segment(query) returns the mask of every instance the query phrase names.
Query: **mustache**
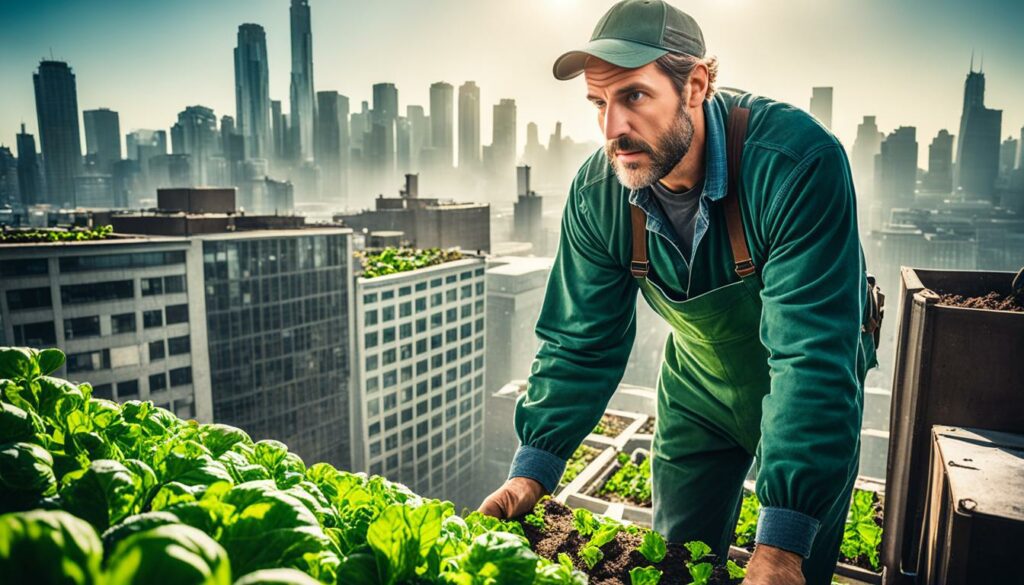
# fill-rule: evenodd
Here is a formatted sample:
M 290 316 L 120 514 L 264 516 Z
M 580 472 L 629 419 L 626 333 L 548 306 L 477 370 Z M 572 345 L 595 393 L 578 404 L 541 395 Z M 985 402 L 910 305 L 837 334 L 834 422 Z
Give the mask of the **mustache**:
M 642 152 L 650 155 L 654 155 L 654 150 L 649 144 L 642 140 L 636 139 L 632 139 L 626 136 L 623 136 L 610 141 L 606 144 L 606 151 L 609 156 L 612 156 L 618 152 Z

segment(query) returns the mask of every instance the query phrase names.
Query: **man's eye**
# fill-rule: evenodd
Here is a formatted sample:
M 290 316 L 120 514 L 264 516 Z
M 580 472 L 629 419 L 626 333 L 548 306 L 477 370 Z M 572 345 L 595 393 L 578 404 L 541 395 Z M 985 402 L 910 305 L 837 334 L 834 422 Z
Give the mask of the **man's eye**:
M 595 108 L 599 109 L 599 110 L 604 108 L 604 104 L 605 105 L 603 101 L 596 101 L 596 100 L 591 102 Z
M 634 91 L 627 95 L 627 100 L 633 103 L 640 101 L 644 96 L 643 92 L 639 91 Z

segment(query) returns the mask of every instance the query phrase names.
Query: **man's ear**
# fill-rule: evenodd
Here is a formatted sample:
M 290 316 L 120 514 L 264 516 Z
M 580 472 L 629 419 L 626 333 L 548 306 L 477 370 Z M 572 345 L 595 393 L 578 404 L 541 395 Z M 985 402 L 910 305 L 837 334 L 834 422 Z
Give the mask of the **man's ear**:
M 704 100 L 707 93 L 709 73 L 707 67 L 702 63 L 698 63 L 691 72 L 685 88 L 686 93 L 687 107 L 694 108 L 700 107 Z

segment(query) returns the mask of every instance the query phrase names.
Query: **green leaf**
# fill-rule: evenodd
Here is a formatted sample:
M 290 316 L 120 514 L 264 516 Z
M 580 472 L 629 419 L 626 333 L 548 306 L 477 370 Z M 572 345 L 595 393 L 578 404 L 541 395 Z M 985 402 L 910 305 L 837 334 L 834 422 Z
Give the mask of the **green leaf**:
M 163 511 L 153 511 L 134 515 L 126 518 L 121 522 L 107 529 L 101 536 L 105 555 L 109 555 L 122 540 L 137 533 L 168 524 L 181 524 L 179 518 L 171 513 Z
M 110 555 L 105 574 L 107 585 L 146 585 L 157 583 L 172 585 L 231 585 L 231 568 L 226 552 L 220 545 L 200 530 L 181 524 L 167 524 L 136 533 L 121 541 Z
M 581 549 L 579 553 L 580 558 L 584 563 L 588 569 L 593 570 L 594 566 L 603 559 L 603 552 L 597 547 L 588 544 Z
M 573 526 L 581 536 L 590 536 L 601 525 L 589 510 L 582 508 L 577 508 L 573 510 Z
M 31 442 L 36 442 L 36 434 L 42 432 L 41 422 L 37 422 L 30 414 L 30 412 L 11 404 L 4 402 L 0 402 L 0 444 L 26 441 Z
M 59 349 L 50 348 L 41 350 L 37 357 L 38 365 L 41 375 L 48 375 L 61 367 L 65 362 L 65 354 Z
M 588 544 L 599 548 L 612 541 L 620 531 L 622 526 L 616 522 L 611 520 L 607 520 L 596 530 Z
M 663 572 L 654 567 L 636 567 L 629 571 L 631 585 L 657 585 L 661 579 Z
M 713 571 L 713 564 L 705 562 L 703 563 L 689 564 L 688 569 L 690 574 L 693 579 L 692 585 L 705 585 L 709 584 Z
M 218 540 L 228 552 L 234 573 L 245 574 L 259 569 L 281 567 L 300 568 L 303 563 L 303 554 L 320 552 L 333 544 L 319 525 L 315 516 L 297 499 L 279 490 L 269 481 L 256 481 L 234 486 L 219 501 L 231 512 L 223 520 L 222 532 Z
M 10 443 L 0 446 L 0 512 L 14 512 L 28 510 L 42 498 L 55 495 L 57 484 L 53 469 L 53 458 L 45 449 L 34 443 Z
M 30 583 L 34 585 L 89 585 L 100 582 L 100 569 L 102 550 L 99 538 L 91 526 L 82 520 L 64 511 L 50 511 L 37 510 L 23 513 L 0 515 L 0 574 L 6 583 Z
M 29 348 L 13 347 L 0 347 L 0 378 L 7 378 L 15 381 L 24 380 L 31 380 L 41 375 L 35 351 Z
M 528 542 L 520 536 L 503 532 L 489 532 L 478 536 L 474 539 L 462 567 L 463 571 L 475 576 L 480 582 L 495 585 L 514 585 L 532 582 L 536 573 L 538 557 L 529 547 Z
M 726 568 L 730 578 L 735 579 L 741 579 L 745 578 L 746 574 L 746 569 L 740 566 L 732 560 L 730 558 L 726 563 Z
M 109 460 L 98 460 L 92 462 L 88 468 L 69 473 L 64 479 L 64 484 L 60 491 L 61 499 L 66 510 L 88 521 L 99 530 L 103 530 L 127 517 L 140 511 L 144 492 L 144 479 L 137 476 L 120 462 Z
M 662 561 L 667 554 L 667 550 L 664 538 L 657 531 L 649 531 L 644 534 L 642 542 L 638 550 L 647 560 L 653 563 L 658 563 Z
M 201 435 L 203 444 L 207 447 L 213 457 L 218 458 L 229 450 L 235 443 L 252 444 L 252 440 L 246 432 L 240 429 L 229 425 L 219 424 L 210 424 L 201 426 Z
M 367 534 L 367 542 L 374 552 L 376 557 L 378 570 L 382 583 L 389 585 L 403 582 L 411 578 L 419 566 L 425 563 L 427 554 L 440 536 L 443 508 L 439 503 L 429 503 L 413 509 L 403 505 L 391 505 L 382 512 L 379 517 L 370 524 Z
M 705 543 L 701 541 L 692 541 L 683 544 L 683 546 L 689 551 L 692 561 L 698 561 L 711 553 L 711 548 Z

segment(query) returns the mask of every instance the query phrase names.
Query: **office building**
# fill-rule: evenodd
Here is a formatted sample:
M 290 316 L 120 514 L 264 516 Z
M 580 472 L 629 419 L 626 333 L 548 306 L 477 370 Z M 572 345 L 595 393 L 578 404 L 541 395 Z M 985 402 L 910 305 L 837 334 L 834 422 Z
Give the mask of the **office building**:
M 83 111 L 87 149 L 87 156 L 94 159 L 94 163 L 99 170 L 104 173 L 110 173 L 115 162 L 119 161 L 122 157 L 120 124 L 118 113 L 105 108 Z
M 480 138 L 480 88 L 472 81 L 468 81 L 459 88 L 458 124 L 459 128 L 458 132 L 459 138 L 458 165 L 460 169 L 473 169 L 479 166 L 481 145 Z
M 75 205 L 74 178 L 82 172 L 82 157 L 75 75 L 66 62 L 44 60 L 40 62 L 39 69 L 33 76 L 39 134 L 45 174 L 45 192 L 39 202 L 59 206 Z
M 308 0 L 292 0 L 290 10 L 291 38 L 291 70 L 290 101 L 292 134 L 298 161 L 312 159 L 314 155 L 314 129 L 315 111 L 310 10 Z
M 929 191 L 940 193 L 950 193 L 952 189 L 952 182 L 953 174 L 952 167 L 953 145 L 954 137 L 947 130 L 941 129 L 929 146 L 929 164 L 927 173 L 924 179 L 924 188 Z
M 322 172 L 322 200 L 333 204 L 339 208 L 344 208 L 347 202 L 350 158 L 349 99 L 335 91 L 319 91 L 317 95 L 317 119 L 315 137 L 315 159 Z
M 530 188 L 530 181 L 531 167 L 523 165 L 516 168 L 517 174 L 517 200 L 514 204 L 513 217 L 513 229 L 512 240 L 531 243 L 536 254 L 545 254 L 545 236 L 542 223 L 542 198 Z
M 822 125 L 831 130 L 832 126 L 833 94 L 833 87 L 814 87 L 812 90 L 812 96 L 810 100 L 810 112 Z
M 998 172 L 1002 111 L 987 108 L 984 104 L 985 84 L 985 76 L 981 71 L 975 72 L 972 64 L 971 70 L 968 74 L 965 82 L 963 107 L 958 138 L 954 183 L 963 198 L 969 200 L 993 200 Z
M 172 154 L 190 155 L 192 173 L 191 184 L 198 185 L 208 185 L 213 183 L 210 166 L 212 157 L 221 155 L 221 140 L 217 125 L 217 118 L 212 109 L 199 105 L 186 107 L 177 117 L 177 123 L 171 127 Z
M 486 364 L 487 368 L 486 385 L 488 391 L 493 391 L 509 380 L 527 378 L 539 345 L 535 332 L 535 326 L 542 306 L 547 280 L 553 261 L 550 257 L 506 257 L 490 258 L 487 265 L 487 351 Z
M 445 82 L 436 82 L 430 86 L 430 118 L 432 158 L 431 165 L 443 169 L 449 169 L 453 163 L 453 107 L 454 89 L 452 85 Z
M 22 123 L 20 133 L 16 136 L 17 154 L 17 167 L 20 199 L 23 206 L 35 205 L 41 203 L 42 185 L 42 175 L 33 135 L 26 132 L 24 123 Z
M 269 158 L 271 153 L 272 137 L 270 121 L 269 76 L 267 56 L 266 36 L 262 26 L 255 24 L 241 24 L 238 29 L 237 46 L 234 50 L 236 112 L 235 120 L 237 129 L 244 139 L 246 158 Z

